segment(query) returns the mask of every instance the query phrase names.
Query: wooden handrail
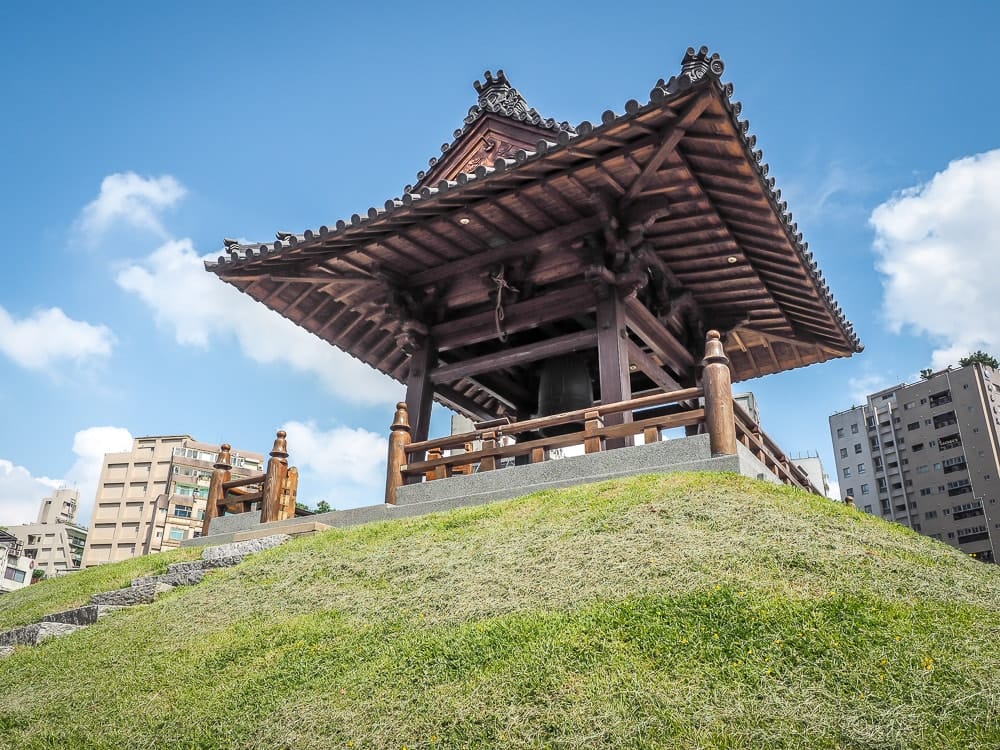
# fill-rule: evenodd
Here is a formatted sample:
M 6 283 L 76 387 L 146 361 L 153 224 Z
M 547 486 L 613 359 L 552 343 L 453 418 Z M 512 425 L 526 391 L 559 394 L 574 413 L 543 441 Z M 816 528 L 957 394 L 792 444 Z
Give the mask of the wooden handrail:
M 251 476 L 228 481 L 222 483 L 223 490 L 228 490 L 249 485 L 256 484 L 263 482 L 265 478 L 264 474 Z
M 535 431 L 562 425 L 567 423 L 583 421 L 587 413 L 595 411 L 601 416 L 632 410 L 639 410 L 684 401 L 688 401 L 702 397 L 704 393 L 702 388 L 696 387 L 675 391 L 655 394 L 608 404 L 589 407 L 544 417 L 540 417 L 504 425 L 493 426 L 489 428 L 424 441 L 409 443 L 406 448 L 407 453 L 415 453 L 435 448 L 463 447 L 464 443 L 482 439 L 482 435 L 487 432 L 492 432 L 499 436 L 511 436 L 528 431 Z
M 791 461 L 772 438 L 767 434 L 739 404 L 734 402 L 734 411 L 738 436 L 742 437 L 744 443 L 768 469 L 785 482 L 794 485 L 818 495 L 823 495 L 810 481 L 805 472 Z
M 506 446 L 501 446 L 409 463 L 399 468 L 404 475 L 419 475 L 442 466 L 476 463 L 485 458 L 504 458 L 531 454 L 533 450 L 540 448 L 548 449 L 577 445 L 583 440 L 584 432 L 533 440 Z M 704 409 L 695 409 L 688 412 L 609 426 L 599 427 L 592 436 L 603 439 L 622 437 L 643 433 L 648 428 L 670 429 L 699 423 L 704 420 Z

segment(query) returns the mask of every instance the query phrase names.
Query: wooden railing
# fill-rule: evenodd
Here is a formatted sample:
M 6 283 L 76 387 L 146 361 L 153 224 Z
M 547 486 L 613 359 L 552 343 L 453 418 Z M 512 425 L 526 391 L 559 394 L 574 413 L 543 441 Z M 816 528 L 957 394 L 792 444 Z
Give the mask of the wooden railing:
M 784 483 L 804 489 L 814 494 L 823 495 L 821 491 L 813 486 L 805 472 L 790 460 L 780 448 L 739 404 L 735 404 L 735 423 L 737 440 L 750 450 L 761 463 Z
M 405 402 L 398 402 L 389 440 L 385 502 L 395 504 L 397 489 L 405 484 L 442 479 L 461 474 L 495 470 L 501 460 L 513 458 L 534 464 L 547 460 L 549 450 L 582 444 L 588 454 L 631 443 L 632 436 L 642 434 L 645 443 L 660 441 L 662 430 L 699 425 L 708 433 L 712 456 L 736 455 L 738 439 L 783 482 L 817 493 L 803 473 L 732 399 L 730 367 L 717 331 L 710 331 L 707 338 L 701 387 L 659 393 L 559 414 L 516 422 L 500 419 L 478 424 L 475 431 L 411 443 L 407 408 Z M 505 445 L 507 437 L 518 441 Z M 471 449 L 479 441 L 481 449 Z
M 221 444 L 217 461 L 213 468 L 202 531 L 203 536 L 207 534 L 212 519 L 221 515 L 252 511 L 255 504 L 259 504 L 261 511 L 261 523 L 292 518 L 296 513 L 296 503 L 298 472 L 296 468 L 288 466 L 286 432 L 282 430 L 277 432 L 265 473 L 235 479 L 231 479 L 231 445 Z

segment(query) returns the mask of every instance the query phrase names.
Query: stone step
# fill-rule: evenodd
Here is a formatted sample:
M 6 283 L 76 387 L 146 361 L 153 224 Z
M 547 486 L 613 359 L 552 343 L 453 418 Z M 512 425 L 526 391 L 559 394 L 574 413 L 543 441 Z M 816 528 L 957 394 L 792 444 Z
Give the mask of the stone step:
M 167 567 L 167 573 L 179 573 L 200 570 L 204 570 L 204 562 L 201 560 L 193 560 L 169 564 Z
M 128 606 L 151 603 L 158 594 L 173 589 L 171 585 L 163 583 L 151 583 L 93 595 L 90 600 L 90 604 L 103 605 Z
M 91 604 L 80 607 L 53 614 L 47 615 L 41 618 L 41 622 L 65 623 L 80 626 L 86 626 L 94 624 L 100 615 L 100 607 L 95 604 Z
M 286 534 L 276 534 L 268 536 L 204 548 L 202 555 L 202 560 L 207 562 L 224 558 L 243 556 L 278 546 L 289 540 L 290 536 Z
M 40 622 L 30 625 L 0 633 L 0 647 L 7 647 L 19 645 L 35 646 L 49 638 L 58 637 L 74 632 L 84 626 L 58 622 Z
M 131 584 L 133 588 L 155 584 L 166 584 L 172 586 L 185 586 L 194 585 L 201 582 L 205 574 L 203 570 L 187 570 L 189 571 L 171 572 L 162 575 L 140 577 L 133 579 Z

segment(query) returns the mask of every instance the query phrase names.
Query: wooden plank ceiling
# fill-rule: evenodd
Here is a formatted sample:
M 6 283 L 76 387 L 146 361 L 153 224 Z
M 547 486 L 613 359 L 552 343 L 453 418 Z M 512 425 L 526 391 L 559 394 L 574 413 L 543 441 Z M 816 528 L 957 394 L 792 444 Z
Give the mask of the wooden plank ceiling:
M 729 85 L 721 82 L 722 62 L 704 49 L 686 52 L 679 75 L 657 83 L 646 103 L 627 101 L 623 113 L 605 112 L 598 123 L 583 122 L 575 127 L 539 117 L 500 73 L 476 84 L 480 99 L 444 151 L 402 196 L 332 225 L 298 234 L 279 233 L 275 243 L 246 245 L 227 240 L 225 253 L 207 270 L 311 332 L 401 382 L 407 376 L 409 347 L 418 337 L 432 336 L 445 372 L 435 378 L 437 399 L 475 417 L 530 409 L 533 385 L 524 362 L 514 354 L 495 372 L 467 377 L 458 365 L 553 339 L 592 346 L 589 337 L 561 338 L 593 330 L 596 299 L 610 284 L 626 295 L 636 331 L 661 327 L 683 346 L 678 352 L 647 346 L 654 330 L 629 342 L 638 388 L 686 378 L 701 349 L 693 327 L 723 330 L 736 381 L 854 354 L 863 348 L 833 297 L 760 156 Z M 501 296 L 502 322 L 497 321 L 497 289 L 505 283 Z M 663 382 L 651 368 L 663 369 Z

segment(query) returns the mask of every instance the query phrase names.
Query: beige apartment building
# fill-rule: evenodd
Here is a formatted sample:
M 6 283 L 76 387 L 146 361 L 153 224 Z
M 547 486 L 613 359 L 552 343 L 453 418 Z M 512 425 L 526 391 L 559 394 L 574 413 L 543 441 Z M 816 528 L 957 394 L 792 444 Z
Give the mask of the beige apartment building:
M 894 386 L 867 396 L 867 404 L 830 416 L 830 426 L 842 498 L 851 495 L 859 509 L 906 526 L 958 548 L 982 561 L 1000 561 L 1000 407 L 1000 372 L 977 364 L 937 372 L 915 383 Z
M 176 547 L 185 539 L 200 535 L 212 470 L 218 454 L 218 446 L 199 442 L 187 435 L 136 437 L 131 452 L 106 454 L 97 490 L 83 561 L 84 567 L 126 559 Z M 262 454 L 233 450 L 232 455 L 233 479 L 262 473 Z
M 8 531 L 21 542 L 24 557 L 35 561 L 35 569 L 43 570 L 48 578 L 77 570 L 81 567 L 82 556 L 87 536 L 87 529 L 76 524 L 79 493 L 77 489 L 63 488 L 54 491 L 52 495 L 41 500 L 36 523 L 9 527 Z

